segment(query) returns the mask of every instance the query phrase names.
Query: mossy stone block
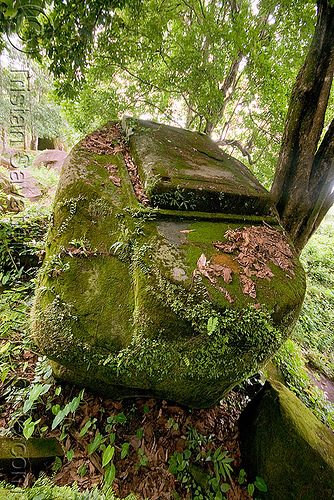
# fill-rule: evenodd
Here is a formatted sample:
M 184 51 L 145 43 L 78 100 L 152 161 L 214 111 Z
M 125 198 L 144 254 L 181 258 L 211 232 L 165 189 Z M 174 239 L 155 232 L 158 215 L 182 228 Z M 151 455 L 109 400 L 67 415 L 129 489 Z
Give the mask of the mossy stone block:
M 129 136 L 130 149 L 144 184 L 152 205 L 166 209 L 213 212 L 260 215 L 267 215 L 272 212 L 272 205 L 270 195 L 245 165 L 223 152 L 207 135 L 149 121 L 123 118 L 123 126 Z
M 240 418 L 240 425 L 243 444 L 243 455 L 247 465 L 247 469 L 251 475 L 263 477 L 269 490 L 262 497 L 268 500 L 305 500 L 324 499 L 329 500 L 334 498 L 334 433 L 315 417 L 313 413 L 286 387 L 278 381 L 266 382 L 264 387 L 246 408 Z
M 212 243 L 224 240 L 226 232 L 255 226 L 265 231 L 269 224 L 275 236 L 284 234 L 275 217 L 253 214 L 212 212 L 208 203 L 205 211 L 145 207 L 137 200 L 127 165 L 124 144 L 119 137 L 110 135 L 108 144 L 114 143 L 114 154 L 98 154 L 87 149 L 89 138 L 79 143 L 65 160 L 55 198 L 52 223 L 47 238 L 45 257 L 40 273 L 32 313 L 33 332 L 42 352 L 51 359 L 55 376 L 64 381 L 72 382 L 109 397 L 149 396 L 172 400 L 194 407 L 207 407 L 213 405 L 234 386 L 258 370 L 276 351 L 288 336 L 296 320 L 305 292 L 305 275 L 292 246 L 286 243 L 291 259 L 291 273 L 270 261 L 270 280 L 251 275 L 257 295 L 245 294 L 241 282 L 242 267 L 234 259 L 233 255 L 219 251 Z M 212 264 L 233 269 L 233 277 L 225 282 L 222 276 L 211 277 L 200 272 L 199 263 L 203 258 Z M 130 137 L 131 141 L 147 133 L 147 126 L 138 125 Z M 257 189 L 243 176 L 244 193 Z M 164 127 L 164 141 L 176 133 L 173 127 Z M 184 149 L 193 136 L 188 131 L 181 141 Z M 148 174 L 140 173 L 136 182 L 144 185 Z M 215 180 L 207 181 L 216 193 L 220 192 Z M 195 176 L 196 169 L 188 158 L 189 167 Z M 106 137 L 108 126 L 101 136 Z M 140 149 L 136 162 L 140 163 Z
M 41 465 L 48 461 L 53 460 L 57 457 L 63 456 L 63 451 L 58 441 L 54 438 L 31 438 L 27 440 L 19 438 L 10 438 L 2 437 L 0 440 L 0 470 L 15 474 L 19 471 L 27 469 L 30 466 L 36 466 Z

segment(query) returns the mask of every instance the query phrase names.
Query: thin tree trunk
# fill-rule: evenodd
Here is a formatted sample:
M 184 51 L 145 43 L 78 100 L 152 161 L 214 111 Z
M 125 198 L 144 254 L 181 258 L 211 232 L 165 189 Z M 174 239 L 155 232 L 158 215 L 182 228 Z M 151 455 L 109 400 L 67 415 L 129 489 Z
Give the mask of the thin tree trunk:
M 222 118 L 224 114 L 226 107 L 228 103 L 231 99 L 236 87 L 239 80 L 238 76 L 240 63 L 242 59 L 241 51 L 236 58 L 232 61 L 230 69 L 221 87 L 220 86 L 220 91 L 224 99 L 219 109 L 215 109 L 211 111 L 211 116 L 206 119 L 206 124 L 204 132 L 210 136 L 217 124 Z
M 6 126 L 3 122 L 2 127 L 2 154 L 5 154 L 7 146 L 7 133 Z
M 36 134 L 37 135 L 33 135 L 32 140 L 32 150 L 34 151 L 38 151 L 38 135 Z
M 28 126 L 25 122 L 24 129 L 24 150 L 29 150 L 30 137 L 28 131 Z
M 334 144 L 333 146 L 334 124 L 331 125 L 317 153 L 318 144 L 324 127 L 324 120 L 334 72 L 334 7 L 329 6 L 326 0 L 318 0 L 318 18 L 313 39 L 305 61 L 297 77 L 290 101 L 278 163 L 271 192 L 275 202 L 283 225 L 290 235 L 299 254 L 325 214 L 324 210 L 331 198 L 331 188 L 328 184 L 333 174 Z

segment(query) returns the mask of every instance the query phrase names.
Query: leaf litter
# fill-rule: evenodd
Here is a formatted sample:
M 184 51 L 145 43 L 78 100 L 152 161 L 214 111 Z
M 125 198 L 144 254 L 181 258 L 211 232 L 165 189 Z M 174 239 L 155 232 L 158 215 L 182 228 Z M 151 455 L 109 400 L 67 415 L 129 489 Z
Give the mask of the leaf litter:
M 182 499 L 191 498 L 180 481 L 169 472 L 169 460 L 175 452 L 181 453 L 189 447 L 189 435 L 199 436 L 199 443 L 193 455 L 222 447 L 233 460 L 233 469 L 230 490 L 227 494 L 227 500 L 251 500 L 247 490 L 247 481 L 241 486 L 237 480 L 242 464 L 238 423 L 239 416 L 248 399 L 243 391 L 231 392 L 223 401 L 209 409 L 191 409 L 161 400 L 140 398 L 122 400 L 106 399 L 94 395 L 86 390 L 82 401 L 74 416 L 69 415 L 65 422 L 67 426 L 66 436 L 61 440 L 61 431 L 58 427 L 51 431 L 54 415 L 51 410 L 49 401 L 63 408 L 80 390 L 68 384 L 64 384 L 59 395 L 56 391 L 57 387 L 53 385 L 48 393 L 41 397 L 38 404 L 32 411 L 33 419 L 41 418 L 39 428 L 49 426 L 43 437 L 54 437 L 60 441 L 65 453 L 73 449 L 73 458 L 69 461 L 65 458 L 55 474 L 50 466 L 43 471 L 60 487 L 77 482 L 80 491 L 103 485 L 104 470 L 101 455 L 98 449 L 89 455 L 88 447 L 99 432 L 106 439 L 104 443 L 106 447 L 111 443 L 116 448 L 112 461 L 117 472 L 112 487 L 118 497 L 123 498 L 132 493 L 138 494 L 138 500 L 146 499 L 155 500 L 171 500 L 176 498 L 174 492 Z M 8 427 L 11 414 L 16 409 L 5 404 L 1 422 L 2 432 L 9 434 L 14 431 Z M 31 487 L 36 479 L 33 471 L 29 471 L 25 477 L 21 475 L 21 483 Z M 119 415 L 126 416 L 114 425 L 111 433 L 105 432 L 109 417 L 116 419 Z M 206 472 L 214 475 L 214 467 L 212 462 L 206 462 L 202 465 Z M 129 444 L 126 456 L 121 455 L 124 442 Z M 144 465 L 139 465 L 141 455 L 148 458 Z M 32 353 L 32 361 L 31 370 L 38 357 Z M 0 480 L 12 479 L 0 473 Z M 85 426 L 89 429 L 82 433 Z M 113 432 L 115 437 L 111 439 Z
M 138 170 L 132 158 L 128 144 L 121 130 L 119 123 L 108 123 L 106 126 L 87 135 L 81 143 L 81 149 L 99 154 L 100 155 L 114 155 L 120 152 L 122 153 L 133 187 L 136 198 L 145 206 L 149 206 L 149 200 L 145 192 L 144 187 L 138 173 Z M 118 175 L 118 170 L 117 165 L 111 164 L 105 167 L 111 174 L 109 178 L 117 187 L 121 187 L 121 181 Z M 99 165 L 99 162 L 94 161 Z
M 255 282 L 252 280 L 252 276 L 270 281 L 274 274 L 269 264 L 270 262 L 286 272 L 286 276 L 290 278 L 295 274 L 293 268 L 293 253 L 284 233 L 272 228 L 266 224 L 262 226 L 249 226 L 242 229 L 228 230 L 224 235 L 226 242 L 216 241 L 212 243 L 213 247 L 219 252 L 226 254 L 233 254 L 233 261 L 229 263 L 228 259 L 218 259 L 215 253 L 208 262 L 204 253 L 199 257 L 194 274 L 199 273 L 203 276 L 207 277 L 212 285 L 223 293 L 229 302 L 234 302 L 229 293 L 225 288 L 218 285 L 217 277 L 222 277 L 226 284 L 231 283 L 234 274 L 238 274 L 243 293 L 255 299 L 257 295 Z

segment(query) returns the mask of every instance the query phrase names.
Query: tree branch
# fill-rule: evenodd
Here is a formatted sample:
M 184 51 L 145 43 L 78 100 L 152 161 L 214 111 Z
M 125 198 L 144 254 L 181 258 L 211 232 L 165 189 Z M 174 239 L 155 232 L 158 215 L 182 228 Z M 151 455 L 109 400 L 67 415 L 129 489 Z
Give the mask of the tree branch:
M 249 114 L 251 120 L 257 128 L 258 130 L 262 132 L 266 135 L 269 135 L 271 139 L 277 143 L 281 142 L 280 141 L 277 136 L 273 134 L 267 130 L 257 123 L 253 116 L 251 111 L 248 106 Z
M 189 8 L 193 11 L 196 17 L 198 24 L 202 26 L 203 25 L 203 21 L 198 14 L 195 8 L 185 0 L 182 0 L 183 3 Z M 202 8 L 202 5 L 201 6 Z
M 217 141 L 214 142 L 219 146 L 228 146 L 237 147 L 241 152 L 243 156 L 247 157 L 250 164 L 254 164 L 254 162 L 252 159 L 250 151 L 241 144 L 238 140 L 233 140 L 221 139 Z

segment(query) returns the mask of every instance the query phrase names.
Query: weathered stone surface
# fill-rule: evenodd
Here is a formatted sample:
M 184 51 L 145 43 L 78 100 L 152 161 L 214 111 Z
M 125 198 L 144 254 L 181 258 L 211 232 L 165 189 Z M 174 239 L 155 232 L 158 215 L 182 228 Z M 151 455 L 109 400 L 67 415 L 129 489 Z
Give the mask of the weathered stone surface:
M 213 213 L 210 206 L 207 211 L 187 211 L 144 207 L 135 196 L 146 202 L 142 181 L 146 174 L 136 175 L 128 148 L 115 124 L 92 134 L 74 148 L 64 163 L 55 199 L 53 223 L 48 234 L 46 253 L 33 308 L 33 330 L 41 349 L 53 362 L 55 376 L 113 397 L 151 395 L 198 407 L 211 406 L 235 385 L 256 371 L 277 349 L 288 335 L 296 320 L 305 290 L 304 271 L 275 218 L 266 216 Z M 269 259 L 265 265 L 267 248 L 275 248 L 269 238 L 279 239 L 289 257 L 280 254 L 283 261 L 289 260 L 290 268 Z M 160 140 L 168 144 L 175 133 L 175 128 L 165 127 Z M 246 249 L 224 250 L 224 243 L 238 244 L 242 241 Z M 222 189 L 222 182 L 210 179 L 211 191 Z M 144 124 L 140 121 L 130 140 L 143 133 Z M 242 255 L 258 266 L 257 270 L 241 260 Z M 234 159 L 228 159 L 231 170 L 235 164 Z M 147 135 L 151 126 L 144 130 Z
M 57 457 L 63 456 L 63 451 L 58 441 L 54 438 L 31 438 L 27 440 L 19 438 L 8 438 L 2 437 L 0 440 L 0 470 L 15 474 L 17 474 L 19 470 L 22 471 L 27 469 L 31 466 L 36 466 L 41 465 L 48 461 L 53 460 Z
M 24 204 L 22 195 L 18 191 L 15 186 L 11 181 L 8 175 L 4 172 L 0 171 L 0 213 L 11 212 L 17 213 L 24 209 Z
M 44 151 L 33 160 L 32 165 L 40 166 L 43 163 L 46 168 L 52 168 L 59 171 L 61 170 L 63 163 L 68 154 L 67 152 L 56 149 L 51 149 L 53 150 L 48 150 Z
M 295 500 L 334 499 L 334 434 L 322 423 L 311 412 L 291 391 L 278 381 L 266 382 L 264 387 L 243 412 L 240 421 L 244 451 L 243 455 L 251 475 L 263 477 L 269 490 L 264 496 L 267 500 Z
M 30 172 L 25 169 L 15 169 L 10 172 L 10 177 L 13 183 L 17 185 L 20 189 L 21 194 L 26 198 L 33 202 L 37 201 L 41 198 L 42 194 L 38 180 L 30 174 Z
M 123 118 L 123 126 L 129 136 L 130 149 L 149 197 L 153 206 L 161 208 L 177 210 L 197 210 L 202 211 L 258 215 L 267 215 L 272 213 L 271 200 L 268 192 L 259 183 L 249 169 L 245 165 L 226 154 L 206 135 L 160 124 L 149 121 L 134 121 L 130 118 Z M 132 134 L 134 126 L 136 131 Z

